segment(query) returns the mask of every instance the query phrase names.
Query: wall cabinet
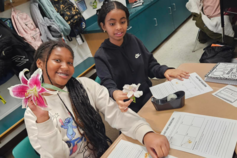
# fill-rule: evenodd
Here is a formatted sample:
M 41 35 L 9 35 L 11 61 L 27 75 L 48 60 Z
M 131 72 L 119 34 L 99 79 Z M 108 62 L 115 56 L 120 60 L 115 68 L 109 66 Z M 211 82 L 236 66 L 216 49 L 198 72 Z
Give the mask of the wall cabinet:
M 186 4 L 188 0 L 159 0 L 138 15 L 131 20 L 127 32 L 133 34 L 141 40 L 150 52 L 152 51 L 163 41 L 177 28 L 186 20 L 191 13 L 186 9 Z

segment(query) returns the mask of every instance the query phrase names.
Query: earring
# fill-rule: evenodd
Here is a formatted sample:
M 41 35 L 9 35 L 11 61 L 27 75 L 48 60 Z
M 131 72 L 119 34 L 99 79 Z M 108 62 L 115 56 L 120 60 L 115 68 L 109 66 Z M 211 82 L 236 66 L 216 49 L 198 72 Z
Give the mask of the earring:
M 107 30 L 104 30 L 104 34 L 106 31 Z

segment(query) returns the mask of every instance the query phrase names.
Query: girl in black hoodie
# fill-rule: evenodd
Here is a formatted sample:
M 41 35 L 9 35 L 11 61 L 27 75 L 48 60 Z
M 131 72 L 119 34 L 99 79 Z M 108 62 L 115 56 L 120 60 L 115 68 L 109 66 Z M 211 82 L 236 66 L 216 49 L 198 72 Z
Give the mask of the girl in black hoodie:
M 149 99 L 152 95 L 149 89 L 152 85 L 152 84 L 148 77 L 153 78 L 155 77 L 160 78 L 164 78 L 166 77 L 169 81 L 172 78 L 177 78 L 181 80 L 189 77 L 188 72 L 182 71 L 183 70 L 169 68 L 164 65 L 160 65 L 150 52 L 146 48 L 140 40 L 133 35 L 126 33 L 127 27 L 129 23 L 129 14 L 128 10 L 124 5 L 119 2 L 115 1 L 105 2 L 101 8 L 98 14 L 98 23 L 102 30 L 108 33 L 109 39 L 107 39 L 103 42 L 98 50 L 95 55 L 95 61 L 97 73 L 101 80 L 101 84 L 105 86 L 108 90 L 110 95 L 118 104 L 121 111 L 126 112 L 129 106 L 133 111 L 138 112 L 142 107 Z M 136 98 L 136 103 L 132 102 L 133 100 L 128 98 L 126 94 L 122 92 L 124 84 L 134 84 L 141 84 L 138 91 L 143 91 L 143 96 Z

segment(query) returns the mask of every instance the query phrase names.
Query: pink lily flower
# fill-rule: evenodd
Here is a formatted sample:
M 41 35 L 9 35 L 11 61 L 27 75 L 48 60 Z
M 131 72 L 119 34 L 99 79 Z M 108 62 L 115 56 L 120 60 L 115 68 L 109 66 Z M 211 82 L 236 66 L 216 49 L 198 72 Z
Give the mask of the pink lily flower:
M 49 91 L 42 87 L 40 79 L 42 75 L 42 71 L 39 67 L 31 76 L 29 80 L 28 81 L 24 75 L 24 72 L 29 71 L 28 69 L 24 69 L 24 70 L 20 72 L 19 77 L 22 84 L 19 84 L 8 88 L 11 96 L 16 98 L 23 99 L 22 102 L 22 108 L 26 108 L 27 106 L 28 100 L 32 98 L 34 104 L 46 110 L 47 106 L 42 96 L 43 93 L 49 92 Z

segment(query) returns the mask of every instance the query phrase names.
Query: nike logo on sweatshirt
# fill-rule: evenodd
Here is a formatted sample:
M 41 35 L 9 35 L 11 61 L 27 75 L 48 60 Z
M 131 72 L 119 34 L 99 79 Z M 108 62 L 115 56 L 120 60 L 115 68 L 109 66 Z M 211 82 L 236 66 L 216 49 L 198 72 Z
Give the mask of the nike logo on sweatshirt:
M 135 54 L 135 58 L 137 58 L 142 54 Z

